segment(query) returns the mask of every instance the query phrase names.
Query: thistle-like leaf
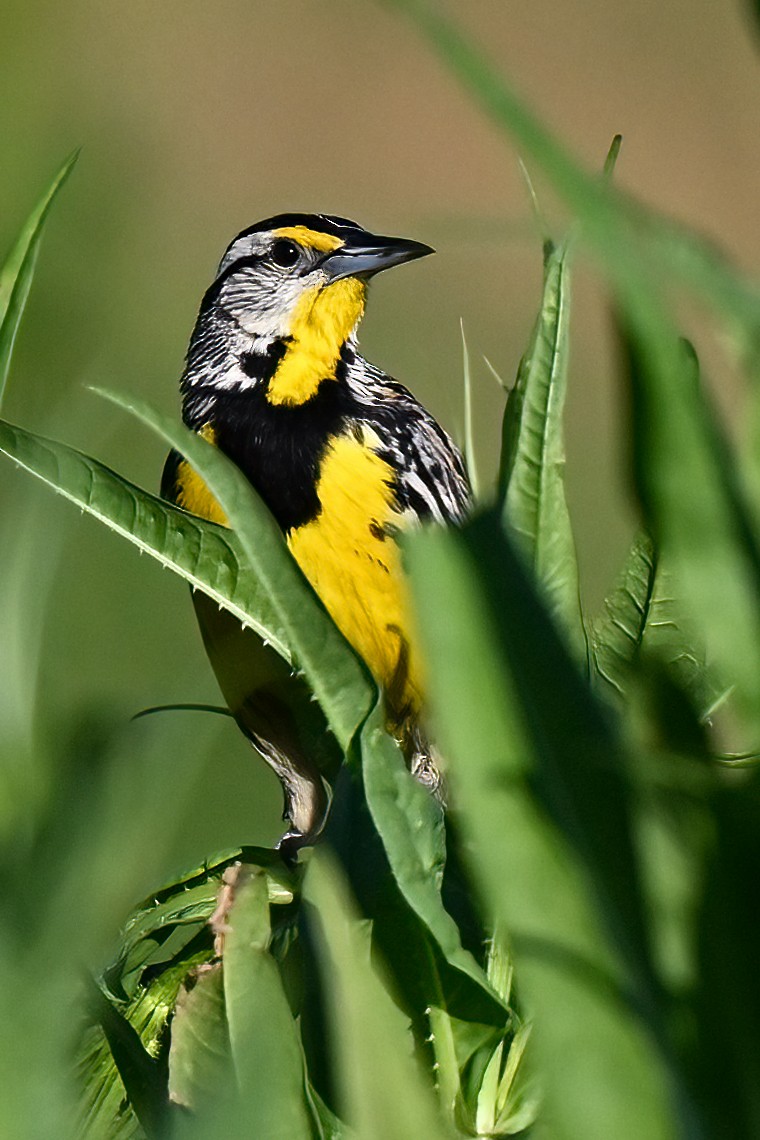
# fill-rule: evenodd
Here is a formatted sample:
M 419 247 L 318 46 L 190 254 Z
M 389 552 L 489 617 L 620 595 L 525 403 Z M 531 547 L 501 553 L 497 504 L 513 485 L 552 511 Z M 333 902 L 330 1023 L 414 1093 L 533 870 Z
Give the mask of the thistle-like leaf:
M 545 247 L 543 296 L 540 310 L 527 351 L 520 364 L 515 385 L 509 394 L 504 415 L 500 483 L 505 523 L 518 538 L 519 544 L 545 593 L 551 612 L 559 619 L 578 655 L 585 658 L 586 642 L 580 606 L 577 560 L 564 487 L 565 458 L 563 424 L 568 358 L 569 287 L 568 242 L 556 246 L 548 241 Z
M 49 440 L 0 420 L 0 451 L 53 489 L 186 580 L 195 589 L 201 590 L 268 641 L 281 656 L 290 662 L 291 652 L 286 632 L 279 621 L 263 587 L 250 567 L 233 532 L 183 511 L 129 482 L 98 461 L 62 443 Z
M 131 412 L 188 459 L 220 504 L 240 544 L 246 560 L 265 594 L 294 659 L 319 703 L 341 747 L 346 750 L 374 701 L 374 687 L 366 670 L 334 624 L 287 549 L 280 529 L 258 494 L 237 466 L 218 449 L 174 419 L 159 413 L 138 399 L 101 390 L 102 395 Z

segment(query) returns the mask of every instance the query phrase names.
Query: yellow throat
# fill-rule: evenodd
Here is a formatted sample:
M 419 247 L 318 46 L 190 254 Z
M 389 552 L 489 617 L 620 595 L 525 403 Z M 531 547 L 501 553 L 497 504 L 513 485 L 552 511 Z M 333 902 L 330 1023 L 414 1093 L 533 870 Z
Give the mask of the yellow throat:
M 287 349 L 267 389 L 267 398 L 271 404 L 295 406 L 304 403 L 316 394 L 319 384 L 325 379 L 334 379 L 342 347 L 354 331 L 364 312 L 366 297 L 366 285 L 356 278 L 344 278 L 324 287 L 311 289 L 300 300 L 295 310 Z

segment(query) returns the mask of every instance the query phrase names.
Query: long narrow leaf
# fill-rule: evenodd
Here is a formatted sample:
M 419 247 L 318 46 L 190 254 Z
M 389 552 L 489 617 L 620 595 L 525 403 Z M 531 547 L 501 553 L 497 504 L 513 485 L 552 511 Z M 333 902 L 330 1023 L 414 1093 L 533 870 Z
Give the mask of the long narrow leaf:
M 472 375 L 469 350 L 465 336 L 463 322 L 460 323 L 463 357 L 464 428 L 463 451 L 465 465 L 473 493 L 473 497 L 477 501 L 480 495 L 480 483 L 477 465 L 474 440 Z
M 630 818 L 631 800 L 619 743 L 562 648 L 506 539 L 493 520 L 480 519 L 460 533 L 435 530 L 420 535 L 410 549 L 413 587 L 424 644 L 431 664 L 431 696 L 435 723 L 451 767 L 451 779 L 482 900 L 508 932 L 524 1002 L 535 1017 L 535 1049 L 547 1102 L 547 1121 L 558 1138 L 671 1137 L 676 1127 L 668 1093 L 672 1077 L 664 1046 L 644 931 Z
M 443 812 L 430 794 L 410 774 L 399 751 L 385 730 L 382 709 L 379 705 L 363 727 L 361 737 L 364 785 L 368 807 L 383 844 L 398 887 L 408 903 L 428 929 L 451 965 L 463 972 L 496 1002 L 497 998 L 472 954 L 463 948 L 458 927 L 442 905 L 441 888 L 445 855 L 445 838 Z
M 409 15 L 439 54 L 492 119 L 518 141 L 521 151 L 540 167 L 582 222 L 582 233 L 598 253 L 625 318 L 629 342 L 636 357 L 634 392 L 640 456 L 648 457 L 639 472 L 650 524 L 664 557 L 672 558 L 692 618 L 698 619 L 723 676 L 736 683 L 737 704 L 752 726 L 760 723 L 760 701 L 755 680 L 760 673 L 760 608 L 758 604 L 758 564 L 747 513 L 724 453 L 720 454 L 700 396 L 696 398 L 689 377 L 690 369 L 672 321 L 668 319 L 663 282 L 669 277 L 698 290 L 737 327 L 746 346 L 756 354 L 760 343 L 760 295 L 756 285 L 747 283 L 695 236 L 685 234 L 623 197 L 608 181 L 589 176 L 518 97 L 480 49 L 429 0 L 383 0 Z
M 78 150 L 65 161 L 48 188 L 26 221 L 13 248 L 0 271 L 0 406 L 2 402 L 16 336 L 29 294 L 44 226 L 54 199 L 68 177 L 78 157 Z
M 569 281 L 567 242 L 557 246 L 547 242 L 544 259 L 544 281 L 541 307 L 527 351 L 520 364 L 515 385 L 508 397 L 504 416 L 500 484 L 505 522 L 517 535 L 522 548 L 546 594 L 549 606 L 567 631 L 577 652 L 585 658 L 586 642 L 580 607 L 578 572 L 574 542 L 564 488 L 565 457 L 563 423 L 568 361 Z
M 760 548 L 734 463 L 700 383 L 696 359 L 687 345 L 674 343 L 672 368 L 665 367 L 669 349 L 664 340 L 660 313 L 649 306 L 643 294 L 637 294 L 628 309 L 628 330 L 625 337 L 628 354 L 633 415 L 635 474 L 647 521 L 663 557 L 680 585 L 689 616 L 706 640 L 722 678 L 736 685 L 736 704 L 750 724 L 760 725 L 760 692 L 756 683 L 760 672 Z
M 281 532 L 267 508 L 240 470 L 216 448 L 172 418 L 160 414 L 138 399 L 101 391 L 106 398 L 130 411 L 186 457 L 220 503 L 247 559 L 263 589 L 290 646 L 297 667 L 302 670 L 341 747 L 346 750 L 373 703 L 373 686 L 367 673 L 324 609 L 286 548 Z
M 604 180 L 586 172 L 521 99 L 488 56 L 433 0 L 378 0 L 384 6 L 397 9 L 411 19 L 464 88 L 498 126 L 515 137 L 522 155 L 542 169 L 553 186 L 584 223 L 587 236 L 593 240 L 612 280 L 621 281 L 639 276 L 643 269 L 643 242 L 653 271 L 650 281 L 659 281 L 664 275 L 697 292 L 722 312 L 755 354 L 760 346 L 760 287 L 741 274 L 707 241 L 638 204 Z
M 312 1140 L 305 1098 L 305 1078 L 301 1048 L 295 1021 L 287 1002 L 276 962 L 269 952 L 270 927 L 267 883 L 264 874 L 257 872 L 239 887 L 229 918 L 229 932 L 225 936 L 223 971 L 225 1001 L 232 1059 L 237 1081 L 240 1107 L 239 1128 L 242 1134 L 274 1140 Z
M 258 579 L 249 567 L 236 537 L 231 531 L 182 511 L 132 484 L 97 461 L 64 444 L 48 440 L 0 420 L 0 451 L 69 500 L 189 582 L 192 587 L 201 590 L 270 642 L 274 649 L 288 661 L 291 656 L 287 635 Z
M 369 939 L 365 937 L 335 865 L 320 852 L 310 867 L 305 885 L 306 897 L 317 909 L 322 945 L 322 968 L 329 996 L 344 1113 L 359 1140 L 443 1140 L 451 1134 L 436 1109 L 432 1088 L 426 1087 L 414 1061 L 411 1033 L 369 960 Z
M 641 533 L 634 539 L 619 578 L 612 593 L 605 599 L 603 613 L 593 624 L 591 642 L 592 657 L 597 676 L 620 696 L 625 692 L 633 663 L 640 652 L 651 611 L 656 569 L 654 545 L 648 535 Z
M 678 574 L 690 614 L 697 619 L 726 682 L 736 682 L 736 704 L 752 727 L 760 725 L 760 700 L 755 682 L 760 674 L 760 607 L 758 603 L 758 561 L 749 517 L 726 456 L 717 445 L 702 396 L 695 396 L 692 372 L 665 304 L 663 278 L 667 276 L 701 292 L 738 330 L 746 349 L 757 357 L 760 345 L 760 296 L 757 285 L 748 283 L 694 235 L 687 235 L 628 200 L 605 181 L 590 176 L 557 141 L 462 30 L 428 0 L 384 0 L 410 16 L 459 80 L 502 129 L 509 131 L 581 219 L 583 236 L 594 246 L 613 287 L 636 359 L 634 392 L 639 455 L 648 458 L 639 468 L 639 485 L 647 502 L 648 522 L 661 549 Z

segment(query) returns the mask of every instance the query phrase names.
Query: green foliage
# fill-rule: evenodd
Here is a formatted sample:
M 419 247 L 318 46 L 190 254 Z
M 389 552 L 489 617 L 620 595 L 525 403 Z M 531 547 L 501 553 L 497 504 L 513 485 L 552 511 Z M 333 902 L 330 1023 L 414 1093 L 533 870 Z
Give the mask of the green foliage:
M 31 286 L 44 227 L 51 207 L 59 191 L 67 179 L 78 157 L 78 153 L 74 153 L 65 162 L 36 207 L 29 216 L 19 235 L 15 245 L 8 255 L 0 273 L 0 404 L 3 397 L 17 332 L 26 304 Z
M 503 424 L 502 458 L 499 487 L 505 523 L 515 534 L 543 590 L 552 613 L 563 623 L 580 656 L 586 654 L 586 641 L 581 612 L 576 555 L 564 487 L 565 456 L 562 423 L 567 380 L 570 295 L 567 241 L 557 246 L 547 239 L 544 250 L 544 291 L 540 310 L 527 351 L 519 366 L 517 378 L 507 400 Z
M 442 662 L 432 679 L 431 699 L 445 754 L 450 758 L 455 797 L 477 880 L 497 922 L 508 932 L 524 1003 L 537 1019 L 535 1047 L 543 1066 L 547 1113 L 557 1136 L 653 1136 L 670 1135 L 664 1077 L 658 1055 L 659 1023 L 630 823 L 631 790 L 621 743 L 566 654 L 496 516 L 483 515 L 459 533 L 430 531 L 415 544 L 412 566 L 423 637 L 431 660 Z M 598 1088 L 590 1103 L 580 1075 L 588 1068 L 597 1073 Z M 632 1118 L 629 1106 L 638 1095 L 641 1110 Z
M 110 395 L 189 459 L 231 522 L 225 529 L 175 509 L 78 451 L 0 420 L 0 451 L 213 600 L 259 639 L 262 668 L 273 659 L 319 706 L 311 743 L 330 730 L 345 764 L 328 772 L 334 802 L 321 847 L 289 867 L 276 850 L 248 847 L 218 855 L 144 899 L 112 942 L 120 917 L 146 887 L 161 836 L 182 825 L 183 797 L 218 718 L 200 718 L 182 739 L 183 775 L 165 761 L 170 740 L 151 717 L 126 730 L 95 726 L 76 739 L 59 730 L 45 760 L 52 776 L 28 801 L 30 822 L 10 816 L 3 833 L 2 1012 L 14 1044 L 0 1049 L 2 1135 L 116 1137 L 405 1138 L 532 1135 L 538 1138 L 749 1137 L 760 1133 L 757 966 L 760 954 L 757 866 L 760 806 L 756 769 L 727 771 L 710 721 L 719 702 L 755 743 L 760 737 L 760 559 L 757 522 L 746 489 L 759 479 L 750 461 L 731 448 L 705 395 L 693 350 L 681 339 L 665 301 L 665 282 L 698 292 L 756 354 L 760 319 L 759 292 L 695 239 L 628 201 L 568 156 L 459 31 L 425 0 L 392 0 L 417 22 L 446 62 L 578 216 L 572 256 L 590 248 L 607 278 L 618 316 L 630 400 L 633 468 L 643 524 L 601 614 L 592 620 L 582 611 L 571 522 L 564 489 L 563 418 L 570 338 L 569 243 L 546 240 L 539 312 L 504 413 L 499 487 L 460 530 L 429 529 L 408 538 L 406 553 L 420 635 L 429 665 L 430 725 L 447 764 L 448 813 L 409 775 L 371 681 L 294 564 L 269 513 L 234 465 L 207 443 L 134 399 Z M 4 380 L 49 205 L 71 167 L 68 162 L 34 212 L 0 276 L 0 376 Z M 81 962 L 98 963 L 97 982 L 79 983 Z M 468 462 L 474 471 L 470 411 L 466 412 Z M 466 400 L 472 389 L 465 346 Z M 11 771 L 11 745 L 0 758 Z

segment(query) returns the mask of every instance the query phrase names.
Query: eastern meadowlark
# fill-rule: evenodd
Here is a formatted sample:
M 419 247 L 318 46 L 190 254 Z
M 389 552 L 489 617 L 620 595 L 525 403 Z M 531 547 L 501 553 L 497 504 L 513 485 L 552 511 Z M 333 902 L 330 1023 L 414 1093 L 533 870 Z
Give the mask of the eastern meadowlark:
M 406 589 L 397 542 L 398 533 L 422 521 L 459 522 L 468 508 L 470 491 L 462 459 L 452 440 L 411 393 L 356 352 L 356 330 L 364 312 L 368 279 L 381 270 L 431 254 L 432 248 L 417 242 L 374 235 L 348 219 L 325 215 L 285 214 L 262 221 L 238 234 L 226 249 L 215 278 L 202 299 L 181 382 L 184 422 L 213 442 L 239 466 L 268 505 L 284 533 L 290 551 L 341 631 L 364 661 L 383 690 L 388 721 L 406 746 L 412 768 L 425 753 L 418 723 L 425 699 L 422 668 L 409 623 Z M 294 683 L 284 662 L 201 594 L 194 599 L 206 647 L 226 701 L 244 732 L 282 779 L 290 828 L 284 840 L 295 847 L 313 838 L 322 825 L 327 803 L 319 759 L 305 750 L 286 695 Z M 224 524 L 224 515 L 202 481 L 178 454 L 171 453 L 164 471 L 161 494 L 189 511 Z

